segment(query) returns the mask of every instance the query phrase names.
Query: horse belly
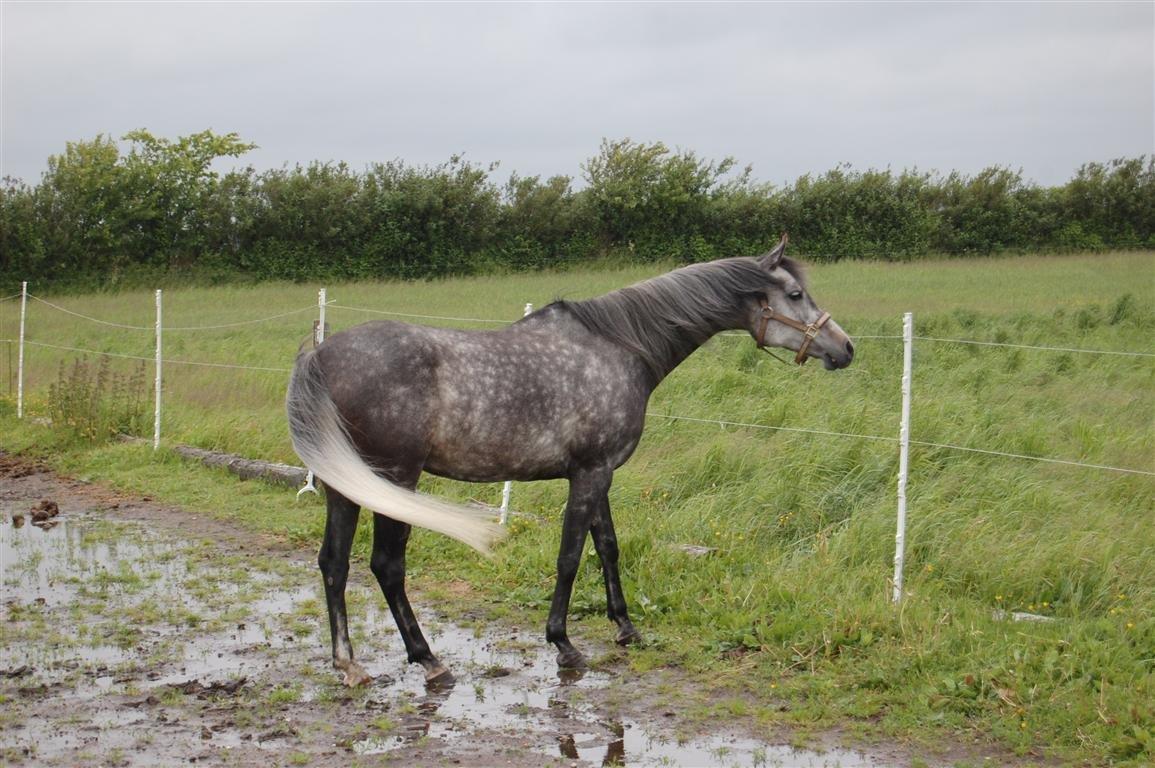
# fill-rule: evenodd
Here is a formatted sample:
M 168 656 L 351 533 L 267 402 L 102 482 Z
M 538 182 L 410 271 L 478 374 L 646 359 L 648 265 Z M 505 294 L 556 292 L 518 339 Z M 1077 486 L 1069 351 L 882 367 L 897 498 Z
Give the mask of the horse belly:
M 518 424 L 496 422 L 480 423 L 462 420 L 438 433 L 425 463 L 425 470 L 435 475 L 473 482 L 493 482 L 507 480 L 528 480 L 558 478 L 566 475 L 570 456 L 556 431 L 548 429 L 528 429 L 525 422 Z

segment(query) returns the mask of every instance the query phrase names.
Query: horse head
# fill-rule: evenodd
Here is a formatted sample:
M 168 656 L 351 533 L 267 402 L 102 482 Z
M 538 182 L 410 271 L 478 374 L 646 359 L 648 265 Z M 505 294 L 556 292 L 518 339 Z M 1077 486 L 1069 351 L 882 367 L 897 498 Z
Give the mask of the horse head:
M 755 294 L 748 310 L 748 327 L 760 349 L 770 346 L 785 348 L 796 352 L 795 362 L 801 366 L 810 357 L 821 359 L 827 370 L 841 369 L 849 366 L 854 357 L 854 347 L 849 337 L 829 315 L 818 307 L 808 293 L 800 265 L 783 255 L 789 238 L 784 234 L 776 247 L 756 259 L 767 278 L 762 290 Z

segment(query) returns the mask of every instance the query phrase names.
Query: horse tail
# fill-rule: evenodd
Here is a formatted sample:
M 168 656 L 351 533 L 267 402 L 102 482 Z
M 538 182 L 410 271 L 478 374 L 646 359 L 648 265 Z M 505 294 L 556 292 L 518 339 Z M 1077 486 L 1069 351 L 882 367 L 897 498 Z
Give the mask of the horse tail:
M 419 526 L 444 534 L 488 555 L 494 542 L 504 536 L 505 530 L 497 525 L 489 511 L 454 504 L 402 488 L 380 477 L 361 456 L 352 442 L 329 392 L 318 357 L 313 350 L 305 350 L 298 355 L 289 384 L 286 405 L 291 437 L 295 451 L 309 469 L 328 486 L 350 500 L 374 512 L 411 525 Z

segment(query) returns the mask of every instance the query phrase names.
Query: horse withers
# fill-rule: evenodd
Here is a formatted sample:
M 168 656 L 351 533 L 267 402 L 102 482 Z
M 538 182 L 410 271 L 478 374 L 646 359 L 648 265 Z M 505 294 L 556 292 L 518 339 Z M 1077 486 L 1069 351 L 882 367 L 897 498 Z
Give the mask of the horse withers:
M 318 563 L 324 579 L 334 662 L 349 686 L 367 682 L 371 677 L 353 660 L 344 598 L 351 545 L 361 507 L 375 511 L 371 568 L 395 617 L 410 662 L 421 664 L 430 683 L 453 680 L 425 640 L 405 593 L 405 552 L 412 524 L 446 534 L 486 554 L 504 532 L 488 511 L 451 504 L 414 491 L 421 472 L 471 482 L 568 478 L 570 484 L 545 639 L 557 647 L 559 667 L 582 667 L 585 660 L 566 635 L 568 604 L 587 533 L 591 534 L 604 573 L 608 617 L 617 624 L 616 642 L 624 645 L 640 639 L 628 613 L 618 571 L 619 551 L 607 498 L 614 471 L 629 459 L 641 437 L 648 399 L 663 378 L 713 335 L 732 328 L 748 330 L 758 346 L 792 349 L 799 365 L 813 356 L 831 370 L 849 366 L 855 353 L 849 337 L 809 297 L 799 263 L 784 256 L 786 237 L 768 254 L 691 265 L 594 299 L 555 302 L 498 331 L 469 331 L 378 321 L 348 329 L 299 354 L 288 386 L 287 411 L 295 451 L 326 487 L 327 521 Z

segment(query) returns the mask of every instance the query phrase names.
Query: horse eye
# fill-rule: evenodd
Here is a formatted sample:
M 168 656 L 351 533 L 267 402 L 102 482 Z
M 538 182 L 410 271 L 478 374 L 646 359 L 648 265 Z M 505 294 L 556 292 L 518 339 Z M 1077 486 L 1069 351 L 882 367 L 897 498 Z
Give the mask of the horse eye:
M 792 300 L 799 300 L 803 297 L 803 293 L 800 291 L 794 291 L 790 293 L 789 292 L 788 297 Z

